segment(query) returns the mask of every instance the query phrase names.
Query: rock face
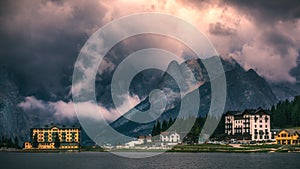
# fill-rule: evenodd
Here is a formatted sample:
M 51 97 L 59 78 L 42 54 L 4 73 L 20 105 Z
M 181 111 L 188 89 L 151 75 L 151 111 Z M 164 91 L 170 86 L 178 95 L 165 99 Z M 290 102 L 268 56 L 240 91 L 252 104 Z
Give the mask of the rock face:
M 226 61 L 222 60 L 225 72 L 227 84 L 227 94 L 225 110 L 242 110 L 248 108 L 256 108 L 260 107 L 267 108 L 277 102 L 277 99 L 267 82 L 253 70 L 246 71 L 237 63 L 233 60 Z M 206 115 L 209 109 L 211 96 L 211 88 L 209 78 L 204 66 L 200 60 L 196 59 L 197 60 L 191 60 L 181 65 L 171 62 L 167 72 L 174 72 L 179 77 L 174 77 L 182 80 L 175 80 L 168 75 L 163 76 L 157 88 L 164 90 L 171 90 L 175 93 L 179 91 L 175 81 L 179 81 L 180 85 L 185 86 L 184 90 L 188 91 L 189 90 L 196 86 L 198 90 L 191 90 L 190 92 L 183 100 L 188 98 L 188 95 L 199 91 L 200 100 L 200 105 L 198 114 L 199 116 Z M 143 135 L 150 134 L 155 121 L 147 123 L 139 123 L 131 121 L 123 117 L 121 117 L 110 124 L 117 130 L 127 135 L 135 137 L 139 135 Z M 167 120 L 171 117 L 175 119 L 180 108 L 180 97 L 175 99 L 171 96 L 167 95 L 169 103 L 166 110 L 162 114 L 159 120 Z M 134 108 L 145 111 L 150 108 L 149 98 L 146 98 Z M 187 66 L 190 69 L 194 76 L 196 81 L 190 81 L 190 75 L 186 71 Z M 126 113 L 133 113 L 134 109 Z
M 7 138 L 12 138 L 12 139 L 17 136 L 21 141 L 27 138 L 24 137 L 29 134 L 27 134 L 27 126 L 26 117 L 20 108 L 17 107 L 17 104 L 21 102 L 24 98 L 19 94 L 19 90 L 17 85 L 16 84 L 14 76 L 8 71 L 6 67 L 2 66 L 0 66 L 0 134 L 1 138 L 3 136 Z

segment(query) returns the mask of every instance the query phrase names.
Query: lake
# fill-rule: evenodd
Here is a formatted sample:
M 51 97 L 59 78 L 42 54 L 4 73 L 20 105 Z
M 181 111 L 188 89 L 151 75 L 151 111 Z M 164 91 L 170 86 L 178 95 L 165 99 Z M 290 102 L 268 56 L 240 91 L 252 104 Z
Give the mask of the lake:
M 61 153 L 24 153 L 0 152 L 0 169 L 66 169 L 70 168 L 75 169 L 131 169 L 135 168 L 164 169 L 170 168 L 175 169 L 191 168 L 204 169 L 248 169 L 296 169 L 300 168 L 300 153 L 166 153 L 153 157 L 138 159 L 133 159 L 116 156 L 110 153 L 100 152 Z

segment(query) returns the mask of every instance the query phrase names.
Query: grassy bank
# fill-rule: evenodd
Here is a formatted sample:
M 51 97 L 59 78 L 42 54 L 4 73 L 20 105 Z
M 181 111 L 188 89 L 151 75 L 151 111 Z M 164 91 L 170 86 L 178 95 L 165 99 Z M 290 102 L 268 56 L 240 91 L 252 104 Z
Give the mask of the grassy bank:
M 234 146 L 228 145 L 220 145 L 208 144 L 205 144 L 201 145 L 179 145 L 172 148 L 169 152 L 225 152 L 232 153 L 230 152 L 239 153 L 252 153 L 271 152 L 300 152 L 300 146 L 292 146 L 272 145 L 241 145 L 233 147 Z

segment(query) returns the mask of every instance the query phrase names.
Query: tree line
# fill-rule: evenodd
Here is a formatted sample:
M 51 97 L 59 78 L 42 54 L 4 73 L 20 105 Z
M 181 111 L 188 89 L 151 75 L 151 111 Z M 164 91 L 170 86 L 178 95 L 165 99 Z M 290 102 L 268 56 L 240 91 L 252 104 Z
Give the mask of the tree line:
M 269 110 L 271 113 L 271 128 L 278 128 L 282 129 L 283 128 L 300 127 L 300 96 L 296 96 L 293 100 L 289 101 L 290 100 L 281 101 L 277 104 L 272 106 L 273 107 Z M 210 117 L 203 116 L 205 117 L 199 117 L 195 119 L 188 118 L 186 119 L 177 119 L 176 124 L 177 122 L 179 127 L 172 128 L 179 132 L 184 132 L 189 131 L 183 139 L 184 142 L 189 143 L 198 143 L 200 133 L 202 129 L 207 118 L 214 118 Z M 152 130 L 152 136 L 156 136 L 170 128 L 174 124 L 175 119 L 170 118 L 169 121 L 165 120 L 161 121 L 157 121 Z M 211 137 L 217 140 L 222 140 L 225 136 L 225 118 L 223 115 L 218 125 Z M 193 124 L 192 129 L 186 128 L 187 124 Z
M 172 126 L 172 131 L 175 131 L 174 130 L 180 134 L 186 135 L 184 136 L 186 137 L 182 138 L 183 142 L 185 142 L 189 144 L 198 143 L 199 137 L 205 122 L 209 118 L 213 118 L 215 117 L 206 116 L 202 116 L 204 117 L 192 118 L 180 119 L 176 119 L 176 125 L 173 125 L 175 121 L 171 117 L 168 121 L 166 120 L 160 121 L 156 121 L 156 123 L 153 127 L 152 132 L 152 136 L 156 136 L 163 132 L 167 130 Z M 217 138 L 223 138 L 224 134 L 225 127 L 224 122 L 224 117 L 222 116 L 218 125 L 212 135 L 212 137 Z
M 271 110 L 270 110 L 272 114 L 271 115 L 271 124 L 272 128 L 284 128 L 299 127 L 300 125 L 300 96 L 296 96 L 293 100 L 289 101 L 291 100 L 280 101 L 277 105 L 272 106 Z
M 18 137 L 15 137 L 13 141 L 11 138 L 9 138 L 2 136 L 2 138 L 0 140 L 0 147 L 14 148 L 19 149 L 21 148 L 19 144 L 19 142 Z

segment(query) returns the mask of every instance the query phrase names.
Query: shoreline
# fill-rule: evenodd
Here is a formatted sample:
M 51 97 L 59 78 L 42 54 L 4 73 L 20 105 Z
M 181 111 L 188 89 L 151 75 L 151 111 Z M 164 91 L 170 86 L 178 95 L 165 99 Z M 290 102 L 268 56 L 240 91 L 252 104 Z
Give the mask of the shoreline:
M 1 150 L 0 153 L 7 153 L 11 152 L 18 153 L 70 153 L 93 152 L 134 152 L 132 153 L 141 152 L 155 152 L 178 153 L 300 153 L 300 146 L 290 145 L 239 145 L 238 147 L 231 145 L 225 145 L 205 144 L 199 145 L 178 145 L 169 150 L 163 149 L 133 149 L 135 148 L 129 149 L 112 149 L 92 148 L 88 148 L 69 150 L 56 150 L 58 149 L 50 150 L 44 150 L 46 149 L 40 150 L 35 149 L 29 150 L 19 149 L 11 150 L 13 149 Z

